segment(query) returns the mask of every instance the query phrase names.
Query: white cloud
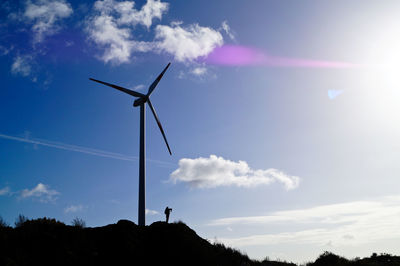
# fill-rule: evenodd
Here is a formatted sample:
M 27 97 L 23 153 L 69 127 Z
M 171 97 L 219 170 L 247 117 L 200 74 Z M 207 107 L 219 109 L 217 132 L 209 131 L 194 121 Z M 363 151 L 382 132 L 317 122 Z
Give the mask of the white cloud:
M 63 0 L 39 0 L 32 2 L 28 0 L 27 2 L 25 11 L 23 15 L 29 22 L 33 22 L 32 30 L 35 34 L 34 38 L 34 42 L 37 43 L 42 42 L 46 36 L 52 35 L 58 31 L 60 27 L 57 23 L 60 20 L 69 17 L 73 12 L 71 5 Z
M 141 24 L 149 28 L 152 24 L 153 19 L 157 19 L 161 20 L 163 13 L 167 13 L 169 3 L 162 2 L 158 0 L 147 0 L 147 3 L 139 11 L 134 9 L 135 2 L 129 1 L 120 2 L 115 5 L 115 10 L 120 13 L 120 17 L 117 22 L 122 25 L 130 25 L 134 26 L 138 24 Z
M 245 161 L 234 162 L 211 154 L 209 158 L 204 158 L 202 157 L 194 159 L 182 158 L 179 162 L 179 168 L 174 171 L 170 176 L 170 180 L 174 182 L 183 182 L 188 184 L 189 186 L 199 188 L 211 188 L 221 186 L 254 187 L 261 185 L 268 185 L 276 181 L 282 183 L 285 187 L 288 190 L 296 188 L 299 184 L 300 179 L 296 176 L 290 176 L 276 169 L 258 170 L 251 169 Z
M 69 206 L 64 209 L 64 213 L 74 213 L 79 212 L 84 210 L 84 206 L 82 205 L 72 205 L 70 206 Z
M 31 26 L 31 32 L 33 36 L 33 50 L 28 54 L 20 55 L 18 51 L 18 47 L 14 50 L 17 50 L 17 54 L 14 58 L 11 68 L 11 72 L 14 74 L 18 74 L 25 77 L 30 77 L 33 82 L 37 82 L 38 78 L 36 75 L 39 71 L 34 71 L 33 66 L 38 67 L 40 66 L 35 63 L 37 56 L 46 54 L 46 49 L 36 49 L 38 44 L 44 41 L 46 37 L 56 33 L 61 29 L 60 21 L 70 16 L 73 12 L 71 5 L 64 0 L 25 0 L 25 10 L 9 14 L 8 17 L 12 20 L 23 22 Z M 7 48 L 0 46 L 0 53 L 7 54 L 14 49 L 14 45 L 7 49 Z M 49 78 L 47 76 L 43 84 L 44 88 L 47 87 Z M 49 75 L 47 72 L 45 76 Z
M 11 70 L 13 74 L 19 74 L 25 77 L 26 77 L 32 74 L 32 69 L 33 57 L 29 55 L 26 55 L 22 56 L 18 56 L 14 58 L 14 61 L 11 67 Z
M 214 220 L 209 225 L 227 226 L 254 225 L 267 225 L 268 229 L 278 224 L 281 229 L 286 225 L 288 226 L 287 232 L 269 233 L 236 238 L 226 238 L 218 240 L 226 244 L 238 247 L 262 245 L 292 244 L 316 244 L 323 247 L 327 242 L 334 246 L 360 245 L 362 244 L 373 243 L 380 240 L 400 238 L 400 233 L 398 229 L 400 222 L 400 196 L 392 196 L 390 197 L 384 197 L 370 201 L 359 201 L 337 204 L 316 206 L 312 208 L 274 212 L 268 215 L 263 216 L 243 217 L 234 217 Z M 298 228 L 302 226 L 301 230 L 293 231 L 293 228 Z
M 199 26 L 198 24 L 193 24 L 182 28 L 181 23 L 171 23 L 171 26 L 163 25 L 157 25 L 155 36 L 157 48 L 174 56 L 175 59 L 182 62 L 187 61 L 191 61 L 199 57 L 208 55 L 214 48 L 223 44 L 223 37 L 219 32 L 211 28 Z
M 206 64 L 200 64 L 196 62 L 192 61 L 190 65 L 190 68 L 189 68 L 185 71 L 182 70 L 178 72 L 177 77 L 177 78 L 181 79 L 185 79 L 187 78 L 198 81 L 209 80 L 216 79 L 217 75 L 209 68 L 204 65 Z M 186 65 L 188 65 L 187 62 Z
M 14 48 L 14 46 L 12 46 L 8 48 L 4 46 L 0 45 L 0 56 L 6 55 L 10 53 Z
M 227 22 L 228 21 L 223 21 L 221 26 L 222 28 L 232 41 L 236 41 L 236 40 L 235 36 Z
M 107 63 L 110 62 L 116 64 L 126 63 L 130 61 L 132 52 L 146 52 L 152 49 L 154 45 L 150 42 L 134 41 L 131 32 L 132 28 L 139 23 L 147 27 L 151 26 L 153 19 L 157 18 L 161 19 L 163 13 L 167 11 L 168 7 L 168 3 L 163 3 L 159 1 L 149 0 L 138 12 L 134 7 L 135 2 L 131 1 L 120 2 L 112 0 L 95 1 L 94 7 L 96 14 L 88 19 L 86 30 L 89 34 L 89 38 L 102 48 L 104 52 L 100 59 Z
M 157 211 L 149 209 L 146 209 L 145 212 L 146 215 L 158 215 L 161 214 Z
M 210 225 L 222 225 L 245 224 L 264 224 L 289 222 L 304 223 L 313 223 L 336 224 L 341 223 L 354 222 L 355 216 L 353 215 L 362 215 L 371 211 L 375 211 L 380 208 L 381 205 L 376 202 L 360 201 L 352 202 L 319 206 L 306 209 L 283 211 L 274 212 L 268 215 L 260 216 L 234 217 L 214 220 Z
M 0 190 L 0 196 L 3 196 L 11 194 L 10 188 L 7 186 L 1 189 Z
M 74 42 L 72 41 L 66 41 L 65 44 L 66 47 L 69 47 L 74 45 Z
M 57 196 L 57 195 L 61 194 L 58 191 L 50 189 L 49 186 L 41 183 L 40 182 L 37 186 L 32 189 L 31 190 L 27 189 L 22 190 L 20 194 L 21 198 L 30 198 L 28 197 L 37 198 L 39 201 L 44 202 L 48 202 L 56 200 Z
M 205 67 L 197 67 L 195 68 L 190 72 L 194 75 L 198 76 L 202 76 L 207 73 L 207 68 Z
M 194 24 L 184 27 L 180 23 L 174 22 L 170 26 L 164 25 L 157 25 L 155 28 L 155 36 L 153 41 L 141 41 L 135 40 L 133 32 L 137 25 L 143 25 L 149 30 L 155 19 L 161 20 L 164 13 L 168 11 L 168 4 L 157 0 L 147 0 L 146 4 L 139 10 L 135 9 L 135 1 L 130 1 L 100 0 L 95 2 L 94 7 L 94 14 L 88 19 L 86 29 L 90 39 L 103 50 L 103 54 L 99 58 L 106 63 L 120 64 L 130 62 L 132 53 L 137 52 L 150 52 L 171 54 L 177 61 L 184 62 L 192 61 L 199 57 L 208 55 L 214 48 L 223 44 L 223 38 L 219 31 L 208 27 L 204 27 Z
M 96 17 L 91 20 L 90 25 L 86 28 L 89 32 L 89 37 L 97 44 L 104 49 L 104 53 L 100 58 L 105 62 L 111 62 L 119 64 L 128 62 L 130 58 L 133 44 L 131 40 L 131 35 L 129 30 L 125 28 L 118 28 L 112 16 L 105 15 L 101 15 Z
M 145 88 L 145 85 L 141 84 L 135 86 L 134 85 L 133 90 L 137 91 L 141 90 Z
M 185 72 L 183 71 L 179 71 L 178 76 L 179 79 L 184 79 L 186 76 Z

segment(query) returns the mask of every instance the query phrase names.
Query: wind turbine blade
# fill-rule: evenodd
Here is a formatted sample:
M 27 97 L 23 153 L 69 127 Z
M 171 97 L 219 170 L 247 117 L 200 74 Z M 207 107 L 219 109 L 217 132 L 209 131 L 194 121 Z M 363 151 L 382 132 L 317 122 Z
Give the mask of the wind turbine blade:
M 101 81 L 92 78 L 88 78 L 91 80 L 105 85 L 111 87 L 128 94 L 135 97 L 145 97 L 145 95 L 141 93 L 137 92 L 112 84 Z
M 168 149 L 168 150 L 170 154 L 171 156 L 172 154 L 170 148 L 165 135 L 164 131 L 160 122 L 157 115 L 155 110 L 152 104 L 151 103 L 150 99 L 148 99 L 147 102 L 148 103 L 151 110 L 155 118 L 159 128 L 161 132 Z
M 168 64 L 165 68 L 152 84 L 150 86 L 148 90 L 147 96 L 150 96 L 153 91 L 163 76 L 166 71 L 170 65 L 172 63 L 168 63 Z

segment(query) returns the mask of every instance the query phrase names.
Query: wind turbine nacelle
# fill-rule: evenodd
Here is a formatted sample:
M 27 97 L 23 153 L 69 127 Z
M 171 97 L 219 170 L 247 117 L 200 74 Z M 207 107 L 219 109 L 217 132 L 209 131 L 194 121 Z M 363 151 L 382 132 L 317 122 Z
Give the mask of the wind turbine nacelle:
M 135 107 L 139 106 L 147 101 L 147 97 L 143 97 L 136 99 L 133 104 L 134 108 Z

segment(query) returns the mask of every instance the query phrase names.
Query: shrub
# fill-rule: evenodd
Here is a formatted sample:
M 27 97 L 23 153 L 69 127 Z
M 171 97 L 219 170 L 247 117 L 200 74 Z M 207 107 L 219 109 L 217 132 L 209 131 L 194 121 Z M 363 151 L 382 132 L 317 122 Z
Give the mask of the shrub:
M 181 220 L 176 220 L 172 223 L 182 225 L 187 225 Z
M 86 224 L 84 220 L 80 218 L 77 217 L 73 219 L 71 223 L 72 223 L 72 225 L 76 227 L 85 228 L 86 226 Z
M 269 257 L 270 256 L 266 256 L 261 262 L 270 262 L 271 261 Z
M 335 265 L 346 265 L 350 262 L 348 260 L 333 253 L 326 251 L 324 253 L 320 255 L 314 263 L 314 265 L 322 265 L 326 266 Z
M 49 218 L 45 217 L 43 218 L 39 218 L 34 220 L 30 220 L 29 223 L 40 225 L 50 225 L 61 226 L 65 225 L 64 223 L 53 218 Z
M 21 227 L 23 224 L 29 220 L 27 217 L 21 214 L 17 217 L 17 218 L 15 222 L 15 227 L 18 228 L 16 227 Z
M 8 223 L 0 216 L 0 227 L 9 227 Z

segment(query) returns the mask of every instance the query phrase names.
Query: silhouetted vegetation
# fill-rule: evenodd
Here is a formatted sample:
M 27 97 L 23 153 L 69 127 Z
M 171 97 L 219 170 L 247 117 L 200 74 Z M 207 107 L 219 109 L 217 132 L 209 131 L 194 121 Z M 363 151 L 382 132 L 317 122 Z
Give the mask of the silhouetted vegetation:
M 44 217 L 45 218 L 40 218 L 33 220 L 26 220 L 23 224 L 24 227 L 31 227 L 29 228 L 36 227 L 40 228 L 53 227 L 62 227 L 66 225 L 62 222 L 55 220 L 57 219 Z
M 29 220 L 23 215 L 17 218 L 16 227 L 0 227 L 0 265 L 137 265 L 251 265 L 274 266 L 293 266 L 297 264 L 280 261 L 271 261 L 267 258 L 262 261 L 251 260 L 248 256 L 235 249 L 228 247 L 221 243 L 212 244 L 206 240 L 201 238 L 191 229 L 181 221 L 169 224 L 162 222 L 156 222 L 149 226 L 141 227 L 128 220 L 121 220 L 116 224 L 111 224 L 103 227 L 87 228 L 79 226 L 70 226 L 50 218 L 44 218 Z M 346 265 L 363 266 L 400 265 L 400 257 L 387 254 L 374 255 L 368 258 L 350 260 L 325 251 L 315 262 L 310 263 L 306 266 L 335 266 Z
M 80 218 L 76 217 L 77 218 L 74 218 L 72 222 L 71 222 L 73 226 L 81 228 L 85 228 L 86 226 L 86 224 L 84 220 Z
M 297 265 L 291 262 L 283 261 L 277 260 L 279 261 L 271 261 L 268 256 L 263 260 L 261 261 L 259 265 L 268 266 L 295 266 Z
M 341 257 L 330 252 L 325 251 L 324 253 L 320 255 L 314 263 L 308 264 L 309 265 L 317 266 L 321 266 L 348 265 L 350 264 L 350 261 L 345 258 Z
M 19 227 L 23 225 L 24 223 L 28 221 L 28 218 L 25 216 L 21 214 L 17 217 L 17 218 L 15 222 L 15 227 Z
M 9 227 L 8 223 L 0 216 L 0 227 Z

